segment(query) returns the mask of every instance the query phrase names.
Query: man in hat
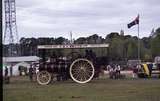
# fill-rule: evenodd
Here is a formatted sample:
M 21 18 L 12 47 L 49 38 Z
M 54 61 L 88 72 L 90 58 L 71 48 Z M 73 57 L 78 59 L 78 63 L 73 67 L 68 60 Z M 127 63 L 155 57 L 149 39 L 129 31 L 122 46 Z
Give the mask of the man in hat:
M 7 65 L 6 67 L 5 65 L 5 83 L 7 83 L 8 85 L 9 81 L 8 70 L 8 69 Z

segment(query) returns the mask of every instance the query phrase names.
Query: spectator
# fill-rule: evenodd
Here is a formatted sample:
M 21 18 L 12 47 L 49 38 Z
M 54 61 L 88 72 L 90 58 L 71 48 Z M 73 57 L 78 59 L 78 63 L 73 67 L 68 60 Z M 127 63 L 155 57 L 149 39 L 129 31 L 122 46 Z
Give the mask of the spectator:
M 107 70 L 108 72 L 111 68 L 111 65 L 107 65 Z
M 20 66 L 18 67 L 19 73 L 20 76 L 23 74 L 21 73 L 22 67 Z
M 5 77 L 8 77 L 8 69 L 6 65 L 5 70 Z
M 118 78 L 117 73 L 117 64 L 116 66 L 115 64 L 114 68 L 113 72 L 114 70 L 113 75 L 114 79 L 117 79 Z
M 13 65 L 11 65 L 10 68 L 10 76 L 12 76 L 13 72 Z
M 25 75 L 27 75 L 27 67 L 25 67 L 24 70 Z
M 120 65 L 117 65 L 116 68 L 115 73 L 116 71 L 116 78 L 120 78 L 120 73 L 121 69 Z
M 7 66 L 6 65 L 5 70 L 5 83 L 7 83 L 8 85 L 9 81 L 8 70 Z
M 116 79 L 117 77 L 116 73 L 117 69 L 117 67 L 118 66 L 114 65 L 113 72 L 113 79 Z
M 33 68 L 33 75 L 35 81 L 36 79 L 36 67 L 35 66 L 31 67 Z
M 109 69 L 109 76 L 112 80 L 113 78 L 113 76 L 114 72 L 112 67 L 110 68 Z
M 117 70 L 116 65 L 112 64 L 109 70 L 109 74 L 111 79 L 116 79 L 116 68 Z
M 30 81 L 33 81 L 33 71 L 32 64 L 29 69 L 29 75 Z
M 133 78 L 136 78 L 137 77 L 138 69 L 139 67 L 137 66 L 139 65 L 133 67 Z

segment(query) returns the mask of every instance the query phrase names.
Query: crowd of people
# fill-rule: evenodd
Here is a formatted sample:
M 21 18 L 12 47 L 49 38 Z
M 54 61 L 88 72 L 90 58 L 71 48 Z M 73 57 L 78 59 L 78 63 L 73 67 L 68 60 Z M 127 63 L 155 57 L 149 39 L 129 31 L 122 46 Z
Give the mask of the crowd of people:
M 109 65 L 108 64 L 107 69 L 109 72 L 109 77 L 112 79 L 116 79 L 120 78 L 121 74 L 121 71 L 120 73 L 121 69 L 120 65 L 116 64 L 118 65 Z
M 18 71 L 19 69 L 19 76 L 22 76 L 23 73 L 22 73 L 24 70 L 25 75 L 28 75 L 31 82 L 32 80 L 33 82 L 34 77 L 36 77 L 36 72 L 37 72 L 35 67 L 32 65 L 31 64 L 28 70 L 26 69 L 28 68 L 22 68 L 22 66 L 19 66 Z M 12 65 L 9 67 L 5 66 L 4 75 L 4 83 L 9 84 L 10 82 L 10 77 L 14 76 L 13 75 L 13 65 Z M 27 73 L 27 71 L 28 71 L 28 72 Z
M 4 81 L 6 84 L 10 83 L 10 77 L 13 76 L 13 66 L 12 64 L 9 68 L 6 66 L 5 65 L 4 76 Z

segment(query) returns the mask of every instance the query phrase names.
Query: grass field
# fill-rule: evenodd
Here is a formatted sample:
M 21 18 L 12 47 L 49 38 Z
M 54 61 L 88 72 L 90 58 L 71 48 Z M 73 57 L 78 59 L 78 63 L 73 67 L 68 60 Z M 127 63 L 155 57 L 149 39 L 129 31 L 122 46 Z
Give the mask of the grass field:
M 72 81 L 58 82 L 54 82 L 48 85 L 43 86 L 39 85 L 35 82 L 30 82 L 28 78 L 26 77 L 13 77 L 15 78 L 11 78 L 11 83 L 9 84 L 4 84 L 3 87 L 3 100 L 6 101 L 160 101 L 160 79 L 139 79 L 133 80 L 129 79 L 117 80 L 104 79 L 98 80 L 93 80 L 90 82 L 86 84 L 78 84 Z

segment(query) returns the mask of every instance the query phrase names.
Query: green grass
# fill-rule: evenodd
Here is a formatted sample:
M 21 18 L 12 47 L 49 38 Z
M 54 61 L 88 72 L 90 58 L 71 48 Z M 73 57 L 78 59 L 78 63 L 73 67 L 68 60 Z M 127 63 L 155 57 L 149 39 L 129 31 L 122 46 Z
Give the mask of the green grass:
M 24 77 L 16 77 L 12 78 L 11 79 L 11 83 L 9 84 L 4 84 L 3 87 L 3 100 L 6 101 L 160 101 L 160 79 L 141 79 L 133 80 L 129 79 L 117 80 L 104 79 L 98 80 L 93 80 L 90 82 L 86 84 L 78 84 L 72 81 L 58 82 L 54 82 L 48 85 L 43 86 L 39 85 L 35 82 L 30 82 L 28 78 Z

